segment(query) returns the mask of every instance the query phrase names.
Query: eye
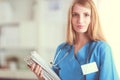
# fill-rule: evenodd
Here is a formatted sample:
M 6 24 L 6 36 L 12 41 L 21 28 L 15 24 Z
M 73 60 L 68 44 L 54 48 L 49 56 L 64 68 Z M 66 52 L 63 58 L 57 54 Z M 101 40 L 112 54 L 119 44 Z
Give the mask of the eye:
M 89 13 L 85 13 L 84 16 L 87 17 L 91 15 Z
M 73 12 L 72 17 L 78 17 L 79 15 L 80 14 L 74 13 Z

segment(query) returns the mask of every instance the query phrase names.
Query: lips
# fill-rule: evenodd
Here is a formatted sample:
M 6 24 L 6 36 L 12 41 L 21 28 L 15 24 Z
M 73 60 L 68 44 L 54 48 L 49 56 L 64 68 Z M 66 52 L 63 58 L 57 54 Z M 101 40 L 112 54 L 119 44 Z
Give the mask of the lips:
M 85 26 L 81 25 L 76 26 L 80 29 L 81 29 Z

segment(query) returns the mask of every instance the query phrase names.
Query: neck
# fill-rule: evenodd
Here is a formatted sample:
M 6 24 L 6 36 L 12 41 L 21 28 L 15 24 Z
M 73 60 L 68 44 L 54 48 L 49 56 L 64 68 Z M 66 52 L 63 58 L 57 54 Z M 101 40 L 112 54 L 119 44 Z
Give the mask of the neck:
M 76 39 L 76 43 L 74 44 L 75 50 L 75 55 L 77 53 L 80 48 L 82 48 L 82 46 L 84 46 L 88 41 L 89 43 L 89 39 L 86 35 L 82 34 L 79 34 L 81 35 L 78 35 Z
M 86 43 L 90 40 L 89 39 L 85 34 L 81 34 L 77 35 L 77 36 L 75 45 L 81 45 Z

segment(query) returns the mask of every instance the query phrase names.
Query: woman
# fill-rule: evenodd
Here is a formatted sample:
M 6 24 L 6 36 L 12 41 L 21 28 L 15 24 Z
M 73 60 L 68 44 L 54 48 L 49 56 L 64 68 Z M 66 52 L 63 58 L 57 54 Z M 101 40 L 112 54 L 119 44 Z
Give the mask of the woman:
M 67 34 L 67 38 L 66 42 L 59 45 L 56 51 L 56 54 L 54 60 L 53 66 L 52 68 L 60 78 L 62 80 L 119 80 L 118 77 L 118 75 L 115 66 L 112 56 L 112 52 L 110 47 L 105 40 L 105 39 L 102 33 L 100 24 L 97 12 L 94 4 L 92 0 L 74 0 L 74 1 L 69 10 L 68 21 Z M 44 80 L 44 78 L 42 75 L 42 70 L 40 66 L 34 63 L 30 68 L 36 74 L 40 80 Z

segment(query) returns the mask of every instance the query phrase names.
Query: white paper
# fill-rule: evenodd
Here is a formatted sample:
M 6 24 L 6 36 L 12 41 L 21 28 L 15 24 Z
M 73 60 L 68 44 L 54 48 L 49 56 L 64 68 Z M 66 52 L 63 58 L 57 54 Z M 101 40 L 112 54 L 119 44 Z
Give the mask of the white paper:
M 57 75 L 47 64 L 40 56 L 40 54 L 39 56 L 36 52 L 32 52 L 31 56 L 32 60 L 39 64 L 42 68 L 43 70 L 43 75 L 45 79 L 46 80 L 60 80 L 60 79 Z

